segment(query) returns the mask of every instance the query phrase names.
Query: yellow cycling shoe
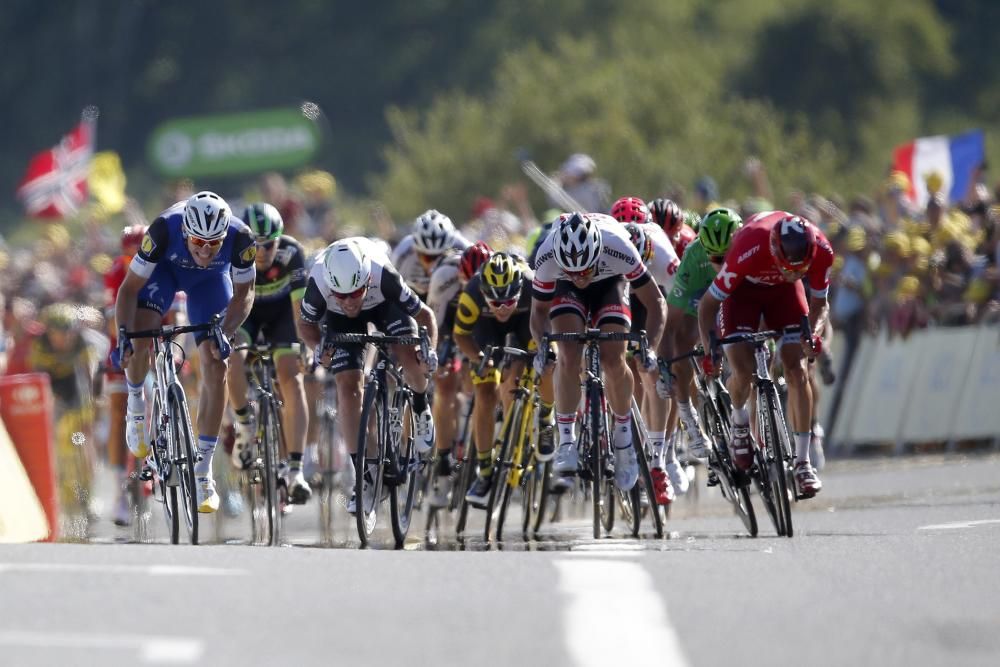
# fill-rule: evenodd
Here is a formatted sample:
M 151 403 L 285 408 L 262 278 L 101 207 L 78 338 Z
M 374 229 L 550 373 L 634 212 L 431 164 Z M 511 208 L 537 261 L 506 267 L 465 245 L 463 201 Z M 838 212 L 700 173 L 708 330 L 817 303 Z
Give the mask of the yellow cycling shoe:
M 198 513 L 213 513 L 218 510 L 220 503 L 219 495 L 216 491 L 215 480 L 211 477 L 199 477 L 196 479 L 197 489 Z

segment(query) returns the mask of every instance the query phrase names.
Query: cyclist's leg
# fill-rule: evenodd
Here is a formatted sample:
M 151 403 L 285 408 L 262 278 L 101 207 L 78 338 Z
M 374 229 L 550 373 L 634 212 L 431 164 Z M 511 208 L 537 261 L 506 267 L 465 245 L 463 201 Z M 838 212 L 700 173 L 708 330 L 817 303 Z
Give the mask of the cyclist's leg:
M 256 436 L 256 430 L 253 411 L 248 399 L 249 387 L 246 376 L 245 351 L 231 353 L 227 366 L 227 377 L 229 402 L 235 413 L 235 437 L 231 459 L 234 466 L 239 469 L 244 469 L 250 465 L 252 455 L 250 446 Z M 248 318 L 237 332 L 237 344 L 248 344 L 256 339 L 257 324 Z
M 444 456 L 450 451 L 457 432 L 459 405 L 457 398 L 460 381 L 459 373 L 451 362 L 444 367 L 439 368 L 434 377 L 434 399 L 432 408 L 435 424 L 437 429 L 436 448 L 439 457 Z
M 575 342 L 559 342 L 553 380 L 556 416 L 559 439 L 555 468 L 558 472 L 571 473 L 576 470 L 576 441 L 575 422 L 581 394 L 580 379 L 582 356 L 582 345 Z M 583 293 L 567 281 L 558 281 L 552 307 L 549 313 L 552 333 L 583 333 L 588 317 L 588 310 Z
M 736 466 L 745 470 L 753 466 L 753 446 L 749 428 L 750 412 L 747 408 L 751 393 L 751 383 L 755 365 L 753 349 L 750 344 L 743 343 L 724 347 L 731 374 L 726 383 L 733 405 L 733 428 L 732 457 Z M 760 295 L 758 290 L 766 289 L 743 283 L 722 304 L 720 315 L 720 332 L 722 337 L 739 332 L 753 332 L 758 330 L 763 308 L 760 297 L 767 298 L 767 294 Z
M 466 495 L 467 501 L 474 505 L 483 506 L 487 503 L 489 494 L 493 481 L 493 449 L 496 406 L 499 399 L 500 372 L 493 368 L 482 377 L 473 377 L 474 404 L 473 409 L 473 427 L 475 438 L 478 473 Z
M 415 416 L 414 446 L 417 454 L 429 452 L 433 448 L 436 438 L 435 425 L 427 394 L 429 386 L 429 379 L 418 359 L 418 347 L 394 345 L 390 347 L 393 356 L 401 366 L 404 380 L 412 392 L 412 409 Z M 386 301 L 375 309 L 375 324 L 379 330 L 390 336 L 417 336 L 416 320 L 400 308 L 399 303 Z
M 327 371 L 333 376 L 337 391 L 337 430 L 344 435 L 347 450 L 354 459 L 357 451 L 362 405 L 366 346 L 358 344 L 337 344 L 333 349 L 331 361 Z M 352 318 L 343 315 L 327 312 L 326 317 L 326 331 L 340 333 L 368 333 L 369 313 L 363 311 L 358 317 Z

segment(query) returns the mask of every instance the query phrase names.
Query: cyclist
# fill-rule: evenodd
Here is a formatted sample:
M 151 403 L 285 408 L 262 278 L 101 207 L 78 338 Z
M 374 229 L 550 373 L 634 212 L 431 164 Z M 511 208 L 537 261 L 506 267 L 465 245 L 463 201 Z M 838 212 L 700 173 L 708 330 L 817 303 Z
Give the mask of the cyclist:
M 687 246 L 696 236 L 695 230 L 685 223 L 685 213 L 676 203 L 669 199 L 663 198 L 657 198 L 652 201 L 649 207 L 654 222 L 662 228 L 672 243 L 678 257 L 682 259 Z
M 393 346 L 393 354 L 402 366 L 405 380 L 413 392 L 413 408 L 416 413 L 415 447 L 420 454 L 431 450 L 434 442 L 434 422 L 426 394 L 429 382 L 426 373 L 433 373 L 437 366 L 436 342 L 437 330 L 433 312 L 407 286 L 388 260 L 379 253 L 373 254 L 372 241 L 354 237 L 335 242 L 324 250 L 310 272 L 301 306 L 300 334 L 304 342 L 314 349 L 323 346 L 319 353 L 320 361 L 334 375 L 337 387 L 339 428 L 346 436 L 348 450 L 353 458 L 364 453 L 356 454 L 363 394 L 365 345 L 337 343 L 327 348 L 323 341 L 322 322 L 330 333 L 367 333 L 369 324 L 387 335 L 416 336 L 416 324 L 427 328 L 431 349 L 423 360 L 416 347 Z M 352 497 L 348 505 L 348 512 L 355 512 L 356 498 Z M 370 479 L 366 479 L 365 493 L 374 492 Z
M 531 285 L 533 273 L 522 259 L 506 252 L 496 252 L 469 282 L 460 296 L 454 329 L 455 342 L 478 369 L 487 346 L 503 346 L 509 336 L 513 338 L 512 344 L 530 351 L 535 348 L 530 329 Z M 494 364 L 499 358 L 499 354 L 490 360 L 483 375 L 472 374 L 475 400 L 472 418 L 477 452 L 478 474 L 466 495 L 466 501 L 477 507 L 485 507 L 494 481 L 493 452 L 495 417 L 498 399 L 506 406 L 524 365 L 515 363 L 501 385 L 501 372 Z M 551 372 L 543 375 L 540 386 L 539 437 L 536 458 L 541 461 L 550 460 L 554 454 L 553 421 L 553 394 Z
M 448 250 L 453 249 L 462 252 L 472 244 L 456 230 L 450 218 L 434 209 L 430 209 L 418 217 L 413 224 L 412 232 L 401 240 L 392 253 L 390 259 L 399 274 L 411 289 L 423 299 L 427 298 L 431 274 L 440 259 Z
M 650 350 L 641 364 L 646 371 L 656 367 L 655 353 L 665 321 L 665 303 L 662 295 L 623 227 L 608 215 L 575 212 L 559 222 L 539 249 L 533 284 L 533 298 L 530 322 L 532 336 L 539 347 L 535 362 L 536 370 L 541 372 L 547 364 L 547 352 L 540 345 L 549 330 L 559 333 L 581 333 L 588 327 L 596 327 L 605 332 L 628 332 L 632 324 L 628 285 L 646 308 Z M 630 490 L 638 478 L 638 460 L 632 441 L 630 406 L 634 386 L 632 373 L 625 362 L 625 345 L 623 341 L 601 342 L 601 357 L 607 388 L 607 398 L 614 417 L 612 440 L 615 451 L 615 482 L 620 489 Z M 580 400 L 581 344 L 560 342 L 558 348 L 555 390 L 559 443 L 553 469 L 563 477 L 575 475 L 578 462 L 575 427 L 576 413 Z M 566 479 L 556 485 L 564 488 Z
M 452 332 L 461 294 L 467 284 L 493 253 L 485 242 L 479 241 L 465 249 L 462 253 L 450 252 L 442 259 L 432 273 L 427 300 L 427 304 L 435 314 L 439 333 L 439 368 L 435 376 L 433 410 L 435 422 L 438 431 L 436 445 L 436 484 L 430 499 L 432 506 L 441 507 L 446 506 L 452 472 L 451 450 L 458 428 L 459 403 L 457 399 L 460 387 L 462 358 L 456 351 Z
M 298 341 L 297 326 L 300 315 L 299 303 L 305 291 L 304 249 L 296 239 L 284 234 L 283 218 L 275 207 L 266 203 L 255 203 L 246 207 L 242 217 L 255 237 L 256 251 L 255 263 L 256 273 L 253 308 L 237 333 L 242 343 L 255 343 L 259 337 L 272 345 L 272 353 L 285 412 L 283 424 L 289 459 L 286 484 L 292 504 L 304 504 L 311 495 L 311 490 L 303 475 L 302 464 L 307 422 L 306 401 L 298 353 L 294 348 Z M 249 389 L 246 375 L 245 352 L 231 356 L 228 371 L 230 402 L 236 414 L 236 430 L 231 462 L 238 468 L 245 469 L 250 465 L 251 444 L 256 437 L 256 427 L 251 407 L 247 399 Z
M 623 197 L 613 204 L 611 216 L 623 224 L 661 293 L 665 295 L 671 290 L 679 263 L 676 252 L 662 228 L 650 222 L 651 218 L 649 210 L 643 201 L 636 197 Z M 656 400 L 656 386 L 658 371 L 639 373 L 643 389 L 643 417 L 650 429 L 648 433 L 654 455 L 651 473 L 657 503 L 664 505 L 673 500 L 675 488 L 673 481 L 664 471 L 663 453 L 668 413 L 668 403 Z M 632 331 L 646 330 L 646 310 L 640 302 L 632 305 Z M 660 348 L 664 345 L 665 334 L 660 336 Z M 675 487 L 679 490 L 684 486 L 680 484 Z
M 786 332 L 779 343 L 788 389 L 788 407 L 795 445 L 795 477 L 801 496 L 812 497 L 823 487 L 809 459 L 810 427 L 814 404 L 806 377 L 805 356 L 819 352 L 828 311 L 827 297 L 834 254 L 825 236 L 808 220 L 784 211 L 771 211 L 754 215 L 734 237 L 722 267 L 699 305 L 699 321 L 702 343 L 709 350 L 710 333 L 716 329 L 716 319 L 721 308 L 721 335 L 758 330 L 762 316 L 766 327 L 779 331 L 799 324 L 804 315 L 809 315 L 810 332 L 790 334 Z M 749 429 L 749 414 L 747 407 L 754 367 L 753 349 L 748 344 L 728 345 L 725 350 L 732 372 L 727 385 L 733 404 L 733 433 L 732 452 L 735 465 L 745 470 L 753 464 L 753 444 Z M 712 354 L 703 357 L 705 372 L 716 373 Z M 809 278 L 810 298 L 808 303 L 802 278 Z
M 124 526 L 130 524 L 131 516 L 125 487 L 126 479 L 126 456 L 125 433 L 127 393 L 124 372 L 114 369 L 109 357 L 105 385 L 109 400 L 108 417 L 109 421 L 107 451 L 108 464 L 116 474 L 117 487 L 119 491 L 115 505 L 113 521 L 116 525 Z M 111 267 L 104 275 L 105 299 L 105 314 L 107 322 L 107 331 L 111 344 L 110 350 L 117 350 L 117 332 L 114 326 L 114 309 L 118 291 L 127 274 L 130 262 L 138 251 L 146 230 L 145 224 L 133 224 L 123 229 L 121 236 L 121 255 L 115 259 Z
M 679 267 L 674 285 L 668 296 L 667 332 L 661 355 L 669 358 L 692 349 L 698 341 L 698 303 L 713 281 L 735 234 L 742 226 L 742 219 L 733 209 L 719 208 L 707 213 L 699 228 L 698 237 L 688 245 Z M 709 451 L 697 412 L 692 402 L 693 369 L 689 363 L 679 363 L 670 367 L 674 379 L 671 388 L 661 383 L 656 390 L 662 395 L 673 394 L 681 424 L 685 431 L 690 452 L 696 458 L 707 459 Z M 667 448 L 667 470 L 673 479 L 687 480 L 677 460 L 674 439 L 670 438 Z
M 220 338 L 209 331 L 196 333 L 201 374 L 197 414 L 198 448 L 201 458 L 195 465 L 198 511 L 206 513 L 215 512 L 219 505 L 212 465 L 225 405 L 227 359 L 231 351 L 229 340 L 250 312 L 254 296 L 256 246 L 250 229 L 232 214 L 227 203 L 214 192 L 202 191 L 162 212 L 151 224 L 120 288 L 116 304 L 116 323 L 128 332 L 159 327 L 178 290 L 186 291 L 188 320 L 195 325 L 210 322 L 216 315 L 223 315 Z M 141 458 L 147 455 L 143 382 L 149 369 L 151 340 L 147 339 L 126 340 L 124 356 L 120 361 L 126 373 L 128 393 L 126 442 L 133 455 Z

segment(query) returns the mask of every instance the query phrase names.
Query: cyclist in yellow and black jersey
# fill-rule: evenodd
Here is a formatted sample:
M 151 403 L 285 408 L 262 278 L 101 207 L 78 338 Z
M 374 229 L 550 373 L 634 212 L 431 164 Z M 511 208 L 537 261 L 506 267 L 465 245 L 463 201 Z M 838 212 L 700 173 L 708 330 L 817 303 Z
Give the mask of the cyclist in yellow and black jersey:
M 491 255 L 490 259 L 470 281 L 460 295 L 453 333 L 456 343 L 477 369 L 486 347 L 503 345 L 510 335 L 513 345 L 528 350 L 535 349 L 529 326 L 533 273 L 523 260 L 507 253 L 499 252 Z M 494 417 L 498 400 L 502 397 L 505 405 L 522 369 L 523 363 L 516 363 L 504 380 L 504 391 L 500 393 L 501 375 L 495 364 L 500 360 L 498 354 L 490 362 L 487 370 L 481 377 L 474 372 L 473 381 L 475 397 L 473 420 L 478 462 L 478 475 L 466 496 L 467 501 L 474 506 L 485 507 L 494 479 L 492 454 Z M 553 392 L 551 374 L 547 374 L 539 388 L 541 398 L 539 443 L 536 455 L 539 460 L 547 460 L 554 455 L 553 429 Z
M 305 254 L 300 242 L 284 233 L 283 218 L 274 206 L 264 203 L 253 203 L 246 208 L 243 218 L 252 231 L 256 243 L 254 298 L 253 308 L 237 332 L 240 343 L 255 343 L 259 340 L 270 343 L 284 406 L 283 425 L 289 460 L 287 469 L 282 466 L 282 479 L 294 504 L 306 503 L 312 491 L 302 474 L 303 450 L 306 438 L 307 414 L 302 371 L 295 346 L 298 342 L 299 304 L 306 290 Z M 248 400 L 248 388 L 243 354 L 232 355 L 228 368 L 228 376 L 230 401 L 237 415 L 236 436 L 232 456 L 233 464 L 243 470 L 250 465 L 250 444 L 256 436 L 256 427 Z

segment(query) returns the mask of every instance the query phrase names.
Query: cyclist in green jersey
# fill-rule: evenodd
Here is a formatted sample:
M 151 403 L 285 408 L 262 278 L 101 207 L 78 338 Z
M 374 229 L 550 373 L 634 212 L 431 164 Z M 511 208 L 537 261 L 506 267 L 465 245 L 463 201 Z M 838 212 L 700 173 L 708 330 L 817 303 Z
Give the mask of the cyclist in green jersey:
M 698 237 L 687 246 L 678 269 L 673 288 L 667 298 L 668 308 L 666 335 L 669 339 L 669 347 L 664 351 L 668 358 L 690 350 L 698 343 L 699 333 L 697 316 L 699 300 L 708 290 L 721 266 L 734 234 L 742 225 L 742 218 L 734 211 L 727 208 L 717 208 L 705 215 L 699 227 Z M 687 435 L 691 454 L 704 460 L 708 454 L 707 443 L 691 399 L 693 368 L 687 362 L 672 365 L 671 371 L 677 379 L 673 382 L 672 393 L 677 403 L 680 420 Z M 669 388 L 661 384 L 656 388 L 661 395 L 669 394 Z M 674 453 L 668 450 L 668 458 Z
M 267 203 L 254 203 L 246 208 L 243 218 L 253 233 L 257 247 L 255 294 L 253 309 L 238 331 L 240 342 L 253 343 L 260 339 L 274 346 L 273 356 L 284 405 L 283 423 L 289 459 L 287 471 L 283 470 L 283 477 L 292 504 L 304 504 L 312 493 L 302 471 L 303 449 L 306 437 L 307 417 L 303 377 L 298 354 L 294 346 L 298 343 L 299 305 L 306 288 L 305 254 L 299 242 L 290 236 L 283 235 L 283 220 L 276 208 Z M 257 435 L 249 399 L 243 352 L 231 357 L 228 372 L 230 401 L 237 415 L 236 436 L 232 457 L 235 466 L 244 470 L 250 463 L 250 443 Z

